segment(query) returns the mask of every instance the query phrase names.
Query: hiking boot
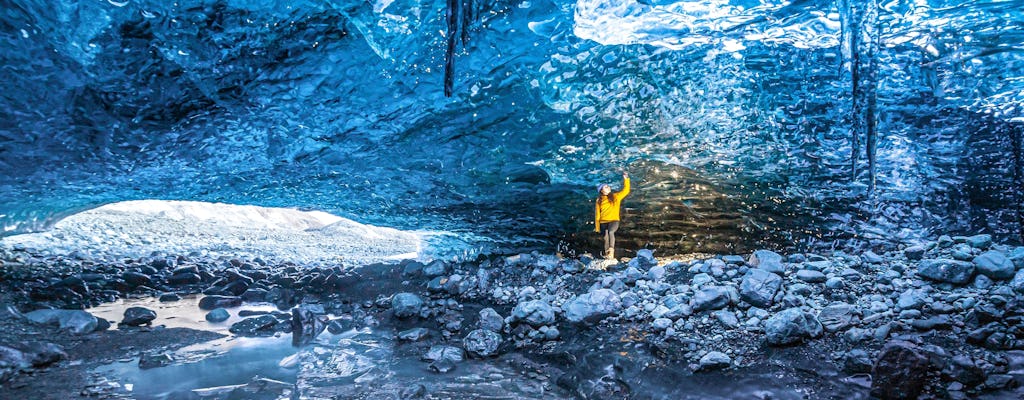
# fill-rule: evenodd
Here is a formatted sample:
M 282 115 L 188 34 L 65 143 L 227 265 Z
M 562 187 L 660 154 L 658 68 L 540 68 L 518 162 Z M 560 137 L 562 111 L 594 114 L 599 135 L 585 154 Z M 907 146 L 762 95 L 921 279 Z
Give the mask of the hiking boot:
M 614 249 L 612 248 L 608 248 L 610 249 L 606 249 L 605 254 L 604 252 L 605 259 L 609 260 L 613 260 L 615 259 L 614 254 Z

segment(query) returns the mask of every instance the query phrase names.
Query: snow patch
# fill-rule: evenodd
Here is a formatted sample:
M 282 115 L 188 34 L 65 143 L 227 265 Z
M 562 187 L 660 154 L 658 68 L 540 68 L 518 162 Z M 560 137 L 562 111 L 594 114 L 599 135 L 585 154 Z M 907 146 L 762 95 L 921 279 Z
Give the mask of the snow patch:
M 150 256 L 154 253 L 179 254 L 207 257 L 263 258 L 268 261 L 288 261 L 313 265 L 363 265 L 381 261 L 420 258 L 424 234 L 363 224 L 324 212 L 279 208 L 186 201 L 141 200 L 109 204 L 70 216 L 56 223 L 50 231 L 6 237 L 0 240 L 0 246 L 14 248 L 29 248 L 51 255 L 69 255 L 76 252 L 93 257 L 109 259 Z

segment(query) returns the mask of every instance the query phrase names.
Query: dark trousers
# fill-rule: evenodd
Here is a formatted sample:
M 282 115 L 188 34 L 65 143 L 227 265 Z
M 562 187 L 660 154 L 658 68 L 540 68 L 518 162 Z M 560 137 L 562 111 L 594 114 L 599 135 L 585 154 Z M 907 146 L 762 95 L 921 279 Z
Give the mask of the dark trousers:
M 615 245 L 615 233 L 619 227 L 619 221 L 612 221 L 614 222 L 603 223 L 599 225 L 603 234 L 604 240 L 604 250 L 613 249 Z

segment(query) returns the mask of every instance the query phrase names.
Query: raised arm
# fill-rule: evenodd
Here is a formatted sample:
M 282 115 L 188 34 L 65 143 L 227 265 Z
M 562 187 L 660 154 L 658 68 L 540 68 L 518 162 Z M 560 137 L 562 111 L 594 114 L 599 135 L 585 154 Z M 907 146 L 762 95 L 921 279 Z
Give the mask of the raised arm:
M 630 180 L 628 174 L 623 173 L 623 189 L 615 194 L 616 201 L 620 200 L 630 194 Z

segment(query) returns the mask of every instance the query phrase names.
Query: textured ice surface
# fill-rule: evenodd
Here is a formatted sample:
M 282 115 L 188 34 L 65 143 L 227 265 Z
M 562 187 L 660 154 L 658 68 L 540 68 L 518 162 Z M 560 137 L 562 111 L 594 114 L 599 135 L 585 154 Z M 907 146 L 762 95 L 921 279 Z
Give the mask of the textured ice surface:
M 1007 237 L 1020 230 L 1021 135 L 1024 130 L 1024 53 L 1020 49 L 1024 16 L 1017 1 L 818 1 L 672 0 L 469 1 L 476 12 L 455 55 L 455 97 L 443 97 L 445 1 L 283 1 L 211 0 L 104 2 L 13 0 L 0 20 L 0 82 L 0 223 L 5 234 L 39 230 L 74 212 L 117 201 L 158 198 L 315 209 L 369 223 L 408 229 L 454 229 L 502 239 L 522 237 L 549 242 L 561 232 L 586 232 L 594 183 L 614 179 L 618 168 L 633 168 L 637 186 L 650 191 L 631 200 L 637 208 L 690 206 L 679 193 L 713 192 L 742 218 L 735 226 L 755 238 L 774 228 L 822 240 L 986 231 Z M 670 226 L 651 225 L 630 230 L 674 237 L 707 236 L 719 219 L 711 215 Z M 867 121 L 876 123 L 876 190 L 870 191 Z M 690 170 L 697 177 L 681 186 L 650 178 L 673 168 Z M 779 223 L 804 216 L 820 219 L 803 231 Z
M 155 252 L 173 255 L 188 255 L 194 252 L 203 256 L 214 257 L 224 256 L 252 259 L 259 257 L 268 261 L 288 261 L 313 264 L 344 264 L 350 266 L 382 261 L 418 258 L 422 243 L 421 234 L 389 228 L 367 225 L 322 212 L 310 212 L 291 209 L 184 201 L 143 200 L 114 203 L 76 214 L 58 222 L 48 232 L 10 236 L 0 240 L 3 246 L 21 246 L 60 255 L 78 253 L 107 258 L 148 256 Z

